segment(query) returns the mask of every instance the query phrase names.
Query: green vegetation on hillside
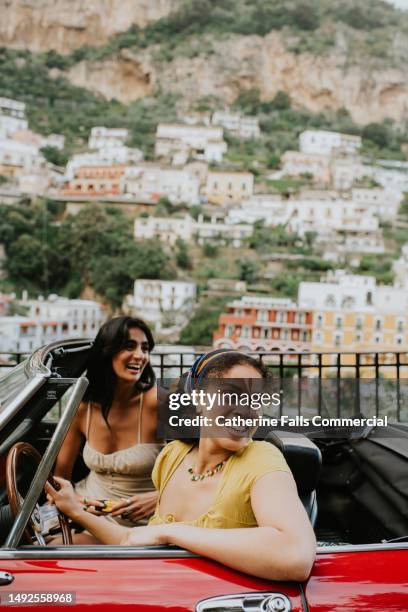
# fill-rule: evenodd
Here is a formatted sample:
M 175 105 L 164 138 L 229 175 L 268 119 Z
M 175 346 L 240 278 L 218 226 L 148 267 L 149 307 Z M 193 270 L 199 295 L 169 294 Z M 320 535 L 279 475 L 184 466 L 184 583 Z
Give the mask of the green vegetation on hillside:
M 143 277 L 167 279 L 175 277 L 175 268 L 160 244 L 154 240 L 134 241 L 132 234 L 132 226 L 124 215 L 116 210 L 93 205 L 74 216 L 68 216 L 61 222 L 56 221 L 55 207 L 46 203 L 29 207 L 0 205 L 0 244 L 4 245 L 6 252 L 5 270 L 8 275 L 8 282 L 17 290 L 27 289 L 32 293 L 60 293 L 69 297 L 78 297 L 86 287 L 90 287 L 114 308 L 120 306 L 124 296 L 132 290 L 134 280 Z
M 116 100 L 107 100 L 82 88 L 74 86 L 62 75 L 52 78 L 41 54 L 34 55 L 29 52 L 2 48 L 0 52 L 0 95 L 26 102 L 30 128 L 41 134 L 60 133 L 66 136 L 68 153 L 74 148 L 84 146 L 92 126 L 103 125 L 109 127 L 124 127 L 130 130 L 129 145 L 142 148 L 148 157 L 152 155 L 155 129 L 160 120 L 175 120 L 175 96 L 162 94 L 159 90 L 153 97 L 137 101 L 127 106 Z M 61 160 L 65 153 L 60 152 L 57 160 L 55 151 L 47 150 L 46 155 L 54 164 Z
M 235 298 L 233 296 L 218 298 L 210 298 L 202 301 L 200 305 L 196 310 L 184 329 L 182 331 L 180 337 L 180 343 L 190 345 L 211 345 L 213 340 L 213 332 L 218 326 L 218 320 L 221 313 L 224 312 L 227 302 Z

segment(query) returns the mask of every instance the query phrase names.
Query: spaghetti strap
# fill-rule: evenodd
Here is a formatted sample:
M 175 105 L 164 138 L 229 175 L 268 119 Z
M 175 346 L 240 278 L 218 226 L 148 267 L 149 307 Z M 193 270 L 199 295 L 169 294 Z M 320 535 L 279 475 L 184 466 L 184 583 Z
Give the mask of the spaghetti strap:
M 142 421 L 143 409 L 143 391 L 141 394 L 139 405 L 139 416 L 138 435 L 138 439 L 137 441 L 139 445 L 141 442 Z
M 92 402 L 88 401 L 87 411 L 86 422 L 86 439 L 89 443 L 89 432 L 90 426 L 91 408 L 91 403 Z

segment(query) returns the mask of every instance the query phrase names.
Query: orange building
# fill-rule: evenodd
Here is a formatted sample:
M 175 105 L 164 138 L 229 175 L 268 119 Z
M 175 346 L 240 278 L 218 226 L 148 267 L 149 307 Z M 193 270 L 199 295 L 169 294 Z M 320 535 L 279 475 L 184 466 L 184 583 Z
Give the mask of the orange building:
M 118 195 L 121 195 L 121 178 L 124 174 L 126 165 L 112 165 L 110 166 L 83 166 L 76 171 L 73 179 L 66 184 L 61 193 L 65 196 L 88 196 L 92 197 Z
M 218 328 L 214 334 L 213 344 L 215 348 L 227 348 L 251 351 L 261 351 L 306 352 L 311 349 L 313 320 L 312 311 L 300 308 L 289 299 L 245 296 L 239 300 L 235 300 L 227 305 L 227 312 L 220 315 Z

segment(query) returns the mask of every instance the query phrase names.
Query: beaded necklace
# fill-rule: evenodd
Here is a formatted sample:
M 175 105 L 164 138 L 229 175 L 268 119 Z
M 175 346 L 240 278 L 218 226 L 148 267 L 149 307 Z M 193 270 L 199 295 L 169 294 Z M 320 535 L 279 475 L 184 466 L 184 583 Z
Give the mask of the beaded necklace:
M 203 480 L 207 477 L 211 477 L 223 469 L 227 461 L 227 459 L 226 459 L 221 462 L 217 464 L 214 468 L 208 469 L 205 472 L 201 473 L 196 473 L 194 470 L 193 466 L 189 467 L 187 471 L 191 476 L 191 481 L 196 481 Z

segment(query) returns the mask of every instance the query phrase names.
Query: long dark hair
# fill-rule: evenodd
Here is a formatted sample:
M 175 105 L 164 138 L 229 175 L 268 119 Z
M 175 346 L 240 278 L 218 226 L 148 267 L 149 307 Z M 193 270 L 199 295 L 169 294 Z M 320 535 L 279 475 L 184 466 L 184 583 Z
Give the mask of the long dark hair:
M 150 353 L 154 347 L 154 340 L 151 330 L 145 322 L 139 319 L 128 316 L 118 316 L 104 323 L 100 329 L 93 343 L 87 369 L 87 376 L 89 383 L 84 399 L 101 405 L 102 415 L 106 422 L 113 400 L 116 376 L 112 367 L 112 357 L 122 350 L 129 339 L 129 329 L 138 328 L 146 335 Z M 144 368 L 140 378 L 134 385 L 134 396 L 148 390 L 154 386 L 156 378 L 150 360 Z

